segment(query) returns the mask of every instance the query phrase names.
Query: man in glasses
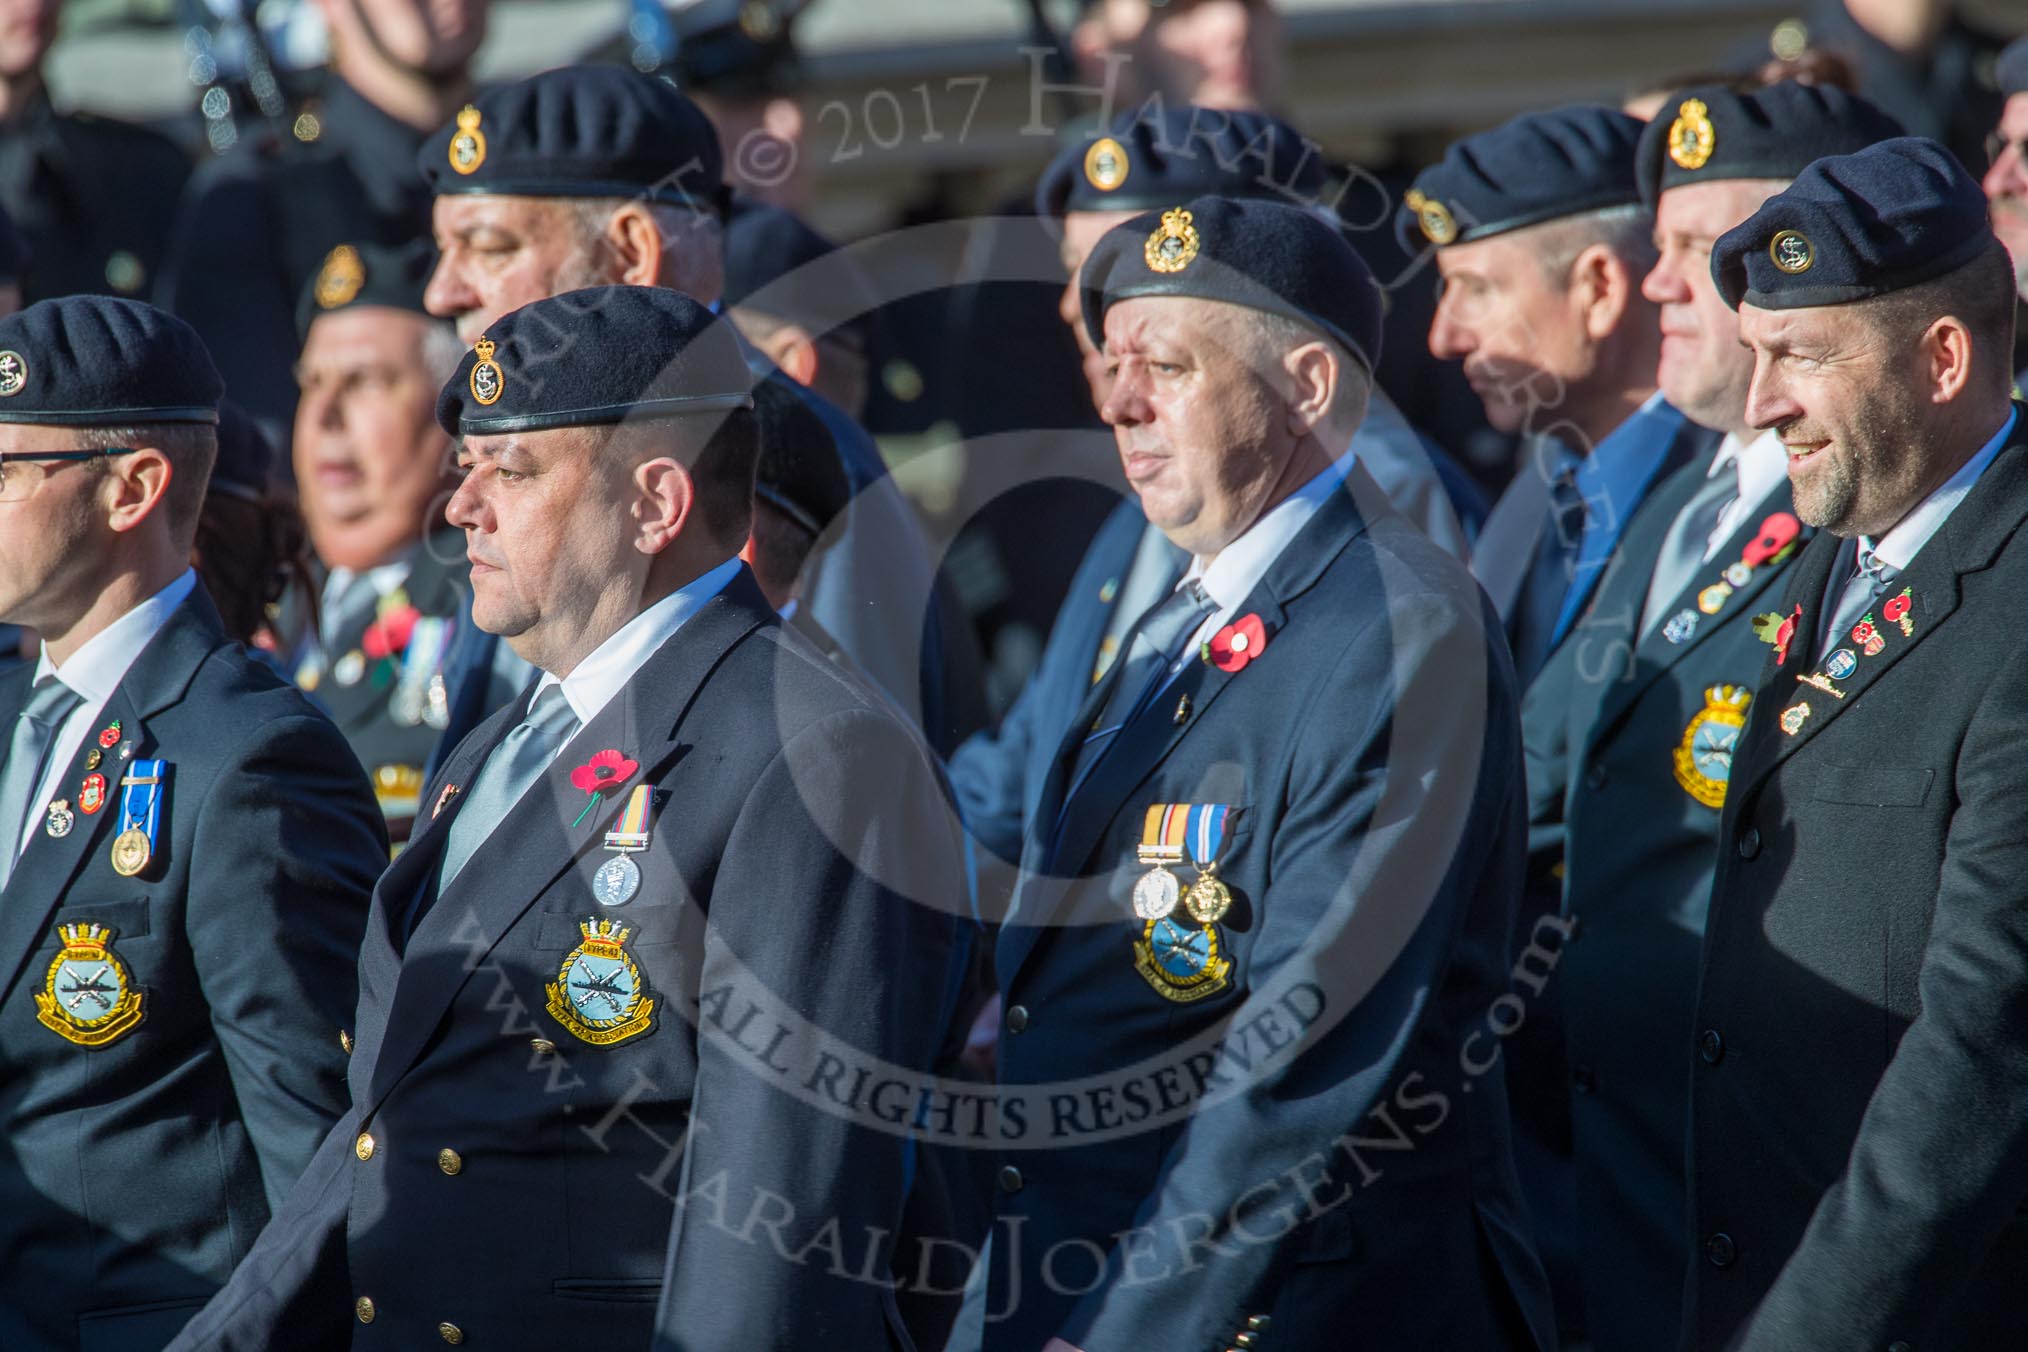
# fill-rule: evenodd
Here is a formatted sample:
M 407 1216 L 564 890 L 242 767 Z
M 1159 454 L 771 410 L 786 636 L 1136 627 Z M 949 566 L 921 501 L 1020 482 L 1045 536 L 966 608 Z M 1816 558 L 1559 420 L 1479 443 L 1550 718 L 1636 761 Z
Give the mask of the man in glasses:
M 221 379 L 190 327 L 137 301 L 74 295 L 0 319 L 0 618 L 41 636 L 37 660 L 0 676 L 0 1346 L 15 1352 L 160 1347 L 223 1282 L 346 1104 L 345 1071 L 367 899 L 386 854 L 386 834 L 363 772 L 335 728 L 279 676 L 230 639 L 188 562 L 215 453 Z

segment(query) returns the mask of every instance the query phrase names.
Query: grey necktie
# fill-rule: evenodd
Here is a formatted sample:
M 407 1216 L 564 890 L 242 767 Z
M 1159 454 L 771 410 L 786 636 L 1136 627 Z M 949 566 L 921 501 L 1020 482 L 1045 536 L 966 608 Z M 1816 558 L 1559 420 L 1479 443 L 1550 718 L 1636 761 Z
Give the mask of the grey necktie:
M 1666 617 L 1679 594 L 1695 579 L 1704 564 L 1710 536 L 1726 507 L 1738 497 L 1738 474 L 1731 465 L 1708 477 L 1675 517 L 1656 560 L 1644 606 L 1640 631 L 1644 637 Z
M 1900 571 L 1885 564 L 1874 554 L 1871 542 L 1862 537 L 1848 546 L 1853 552 L 1852 571 L 1831 614 L 1831 622 L 1817 648 L 1816 657 L 1820 660 L 1825 652 L 1837 645 L 1852 628 L 1889 590 Z
M 344 637 L 354 628 L 363 629 L 377 609 L 379 596 L 369 577 L 363 573 L 353 573 L 334 591 L 327 585 L 321 608 L 320 623 L 322 645 L 326 651 L 343 651 Z
M 1159 682 L 1188 639 L 1217 608 L 1200 583 L 1193 580 L 1177 588 L 1170 596 L 1146 612 L 1122 645 L 1126 655 L 1091 731 L 1079 749 L 1071 780 L 1072 788 L 1159 688 Z
M 28 819 L 58 728 L 81 701 L 81 696 L 52 676 L 38 682 L 15 724 L 6 760 L 0 767 L 0 848 L 0 886 L 6 885 L 29 829 Z
M 542 773 L 579 725 L 559 684 L 544 686 L 523 722 L 513 728 L 487 758 L 449 830 L 439 876 L 438 894 L 446 890 L 480 845 Z
M 1159 528 L 1148 523 L 1124 578 L 1120 581 L 1117 602 L 1107 620 L 1091 679 L 1095 685 L 1108 671 L 1122 649 L 1128 630 L 1172 591 L 1189 563 L 1189 554 L 1169 541 Z

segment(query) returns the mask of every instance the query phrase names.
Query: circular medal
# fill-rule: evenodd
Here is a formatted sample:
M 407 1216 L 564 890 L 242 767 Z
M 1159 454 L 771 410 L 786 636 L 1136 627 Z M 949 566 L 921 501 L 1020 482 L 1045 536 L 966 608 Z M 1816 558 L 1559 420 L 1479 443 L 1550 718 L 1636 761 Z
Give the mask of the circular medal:
M 621 853 L 611 858 L 600 868 L 594 878 L 593 889 L 595 897 L 601 905 L 610 907 L 623 905 L 636 895 L 641 881 L 641 872 L 629 853 Z
M 111 849 L 111 863 L 117 873 L 126 877 L 136 876 L 147 866 L 151 856 L 151 848 L 147 834 L 142 829 L 130 827 L 124 830 L 116 837 Z
M 1145 920 L 1159 920 L 1171 914 L 1180 899 L 1181 888 L 1178 878 L 1167 869 L 1159 866 L 1152 869 L 1137 880 L 1133 890 L 1133 905 L 1136 915 Z
M 1754 568 L 1742 561 L 1734 563 L 1728 567 L 1724 575 L 1727 581 L 1735 588 L 1744 587 L 1750 582 L 1754 572 Z
M 341 686 L 352 686 L 364 677 L 366 669 L 366 661 L 362 651 L 354 649 L 341 656 L 333 666 L 331 674 L 334 681 Z
M 406 681 L 397 686 L 389 702 L 390 715 L 397 724 L 404 727 L 416 727 L 422 722 L 425 710 L 425 692 Z
M 1229 911 L 1231 904 L 1230 890 L 1210 872 L 1200 873 L 1184 899 L 1184 904 L 1192 917 L 1202 924 L 1209 925 L 1217 922 Z
M 75 817 L 70 808 L 67 800 L 58 799 L 51 802 L 47 809 L 46 832 L 50 837 L 59 839 L 69 835 L 75 825 Z

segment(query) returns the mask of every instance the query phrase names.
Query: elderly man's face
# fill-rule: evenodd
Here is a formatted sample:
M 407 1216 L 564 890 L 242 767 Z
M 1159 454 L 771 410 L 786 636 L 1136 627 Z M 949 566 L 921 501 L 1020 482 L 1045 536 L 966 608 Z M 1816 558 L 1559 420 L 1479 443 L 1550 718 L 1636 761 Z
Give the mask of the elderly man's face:
M 635 570 L 640 558 L 631 548 L 623 504 L 632 499 L 630 468 L 604 451 L 610 428 L 570 428 L 551 431 L 465 438 L 457 460 L 464 477 L 446 510 L 446 519 L 466 532 L 473 593 L 473 619 L 480 628 L 507 638 L 516 653 L 549 671 L 548 659 L 583 627 L 617 578 Z
M 1993 229 L 2013 258 L 2018 287 L 2028 294 L 2028 286 L 2021 286 L 2022 279 L 2028 279 L 2028 158 L 2023 155 L 2023 143 L 2028 140 L 2028 94 L 2015 94 L 2008 98 L 1996 133 L 2001 145 L 1982 181 L 1988 199 Z
M 1106 392 L 1106 358 L 1092 343 L 1083 321 L 1078 279 L 1081 268 L 1101 237 L 1112 228 L 1139 213 L 1131 211 L 1097 212 L 1071 211 L 1064 215 L 1059 253 L 1068 279 L 1059 299 L 1059 316 L 1069 327 L 1078 346 L 1084 373 L 1091 388 L 1094 406 L 1103 404 Z
M 1429 336 L 1429 349 L 1438 359 L 1460 361 L 1467 381 L 1484 404 L 1488 421 L 1503 434 L 1538 429 L 1555 420 L 1570 385 L 1589 377 L 1597 360 L 1564 277 L 1550 276 L 1530 238 L 1534 230 L 1525 229 L 1439 249 L 1436 256 L 1440 277 L 1439 297 Z
M 1267 504 L 1295 449 L 1288 425 L 1288 405 L 1274 381 L 1281 371 L 1263 356 L 1248 330 L 1248 312 L 1220 302 L 1168 297 L 1137 297 L 1115 303 L 1106 313 L 1104 329 L 1110 388 L 1099 413 L 1114 428 L 1125 475 L 1149 520 L 1178 545 L 1201 557 L 1213 556 L 1252 525 Z
M 426 361 L 425 344 L 436 325 L 420 315 L 388 307 L 364 306 L 321 315 L 313 322 L 297 369 L 301 395 L 295 418 L 292 455 L 303 511 L 315 551 L 329 565 L 363 570 L 389 561 L 432 526 L 449 467 L 448 440 L 433 419 L 438 386 Z
M 108 529 L 98 500 L 105 462 L 24 462 L 0 459 L 0 622 L 47 628 L 53 619 L 67 620 L 84 611 L 97 593 L 97 572 L 91 562 L 102 555 Z M 78 429 L 0 423 L 0 452 L 8 455 L 73 450 L 83 445 Z
M 1742 222 L 1783 184 L 1776 180 L 1724 180 L 1669 188 L 1659 196 L 1655 232 L 1659 260 L 1641 284 L 1644 296 L 1659 307 L 1662 342 L 1657 382 L 1669 401 L 1702 426 L 1731 431 L 1740 425 L 1753 369 L 1752 355 L 1740 345 L 1738 317 L 1721 298 L 1710 272 L 1711 249 L 1718 236 Z
M 460 339 L 469 346 L 500 316 L 539 300 L 584 287 L 606 284 L 616 279 L 597 242 L 584 240 L 575 206 L 567 200 L 482 194 L 447 194 L 434 199 L 433 230 L 440 257 L 424 295 L 429 313 L 455 321 Z
M 1851 305 L 1764 311 L 1747 303 L 1739 311 L 1740 334 L 1755 363 L 1745 416 L 1752 427 L 1776 430 L 1786 448 L 1797 517 L 1842 537 L 1883 534 L 1919 500 L 1930 468 L 1924 453 L 1922 375 L 1913 344 L 1892 342 L 1863 310 Z

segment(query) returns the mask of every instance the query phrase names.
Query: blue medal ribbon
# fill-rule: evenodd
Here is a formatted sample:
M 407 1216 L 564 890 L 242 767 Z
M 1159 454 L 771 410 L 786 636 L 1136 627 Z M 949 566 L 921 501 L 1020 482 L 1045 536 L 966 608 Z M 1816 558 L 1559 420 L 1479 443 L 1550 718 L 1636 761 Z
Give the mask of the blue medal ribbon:
M 136 759 L 131 764 L 121 784 L 120 831 L 140 830 L 146 835 L 151 855 L 157 847 L 162 785 L 167 762 L 161 759 Z
M 1189 806 L 1186 830 L 1186 841 L 1193 860 L 1200 869 L 1210 869 L 1222 851 L 1230 810 L 1229 805 L 1198 804 Z

